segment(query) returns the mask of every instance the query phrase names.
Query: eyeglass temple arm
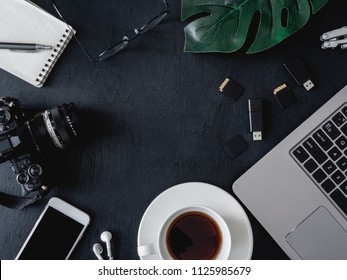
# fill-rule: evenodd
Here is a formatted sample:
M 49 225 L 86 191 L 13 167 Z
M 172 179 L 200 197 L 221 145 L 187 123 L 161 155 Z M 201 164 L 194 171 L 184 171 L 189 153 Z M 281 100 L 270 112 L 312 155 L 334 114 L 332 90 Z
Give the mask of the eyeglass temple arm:
M 166 0 L 163 0 L 163 1 L 165 4 L 169 12 L 170 10 L 171 12 L 171 8 L 169 4 Z
M 72 33 L 74 38 L 87 57 L 88 57 L 91 62 L 95 62 L 96 60 L 93 59 L 89 53 L 83 46 L 81 42 L 79 40 L 75 34 L 75 33 L 70 26 L 66 21 L 65 19 L 56 5 L 54 0 L 51 0 L 52 2 L 53 7 L 59 16 L 64 22 Z M 164 2 L 166 1 L 164 0 L 163 0 Z

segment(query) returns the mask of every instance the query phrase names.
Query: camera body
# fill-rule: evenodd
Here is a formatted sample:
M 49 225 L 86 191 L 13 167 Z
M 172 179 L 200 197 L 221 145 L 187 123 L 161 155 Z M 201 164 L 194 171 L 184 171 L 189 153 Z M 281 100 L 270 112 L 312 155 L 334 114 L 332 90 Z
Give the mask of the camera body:
M 39 161 L 42 157 L 42 155 L 58 149 L 63 149 L 71 143 L 77 135 L 77 110 L 74 104 L 64 104 L 37 114 L 31 119 L 27 119 L 25 114 L 18 100 L 10 97 L 2 97 L 0 100 L 0 164 L 9 160 L 16 177 L 16 181 L 22 186 L 22 196 L 29 196 L 37 191 L 44 192 L 47 188 L 44 183 L 43 175 L 43 169 Z

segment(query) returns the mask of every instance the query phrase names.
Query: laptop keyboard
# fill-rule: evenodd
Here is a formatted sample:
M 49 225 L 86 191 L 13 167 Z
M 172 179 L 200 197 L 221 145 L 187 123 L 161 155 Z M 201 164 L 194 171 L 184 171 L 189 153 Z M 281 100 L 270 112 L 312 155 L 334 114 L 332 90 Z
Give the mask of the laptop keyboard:
M 296 161 L 330 200 L 347 216 L 347 107 L 346 104 L 334 113 L 321 125 L 311 133 L 302 141 L 291 150 L 291 154 Z

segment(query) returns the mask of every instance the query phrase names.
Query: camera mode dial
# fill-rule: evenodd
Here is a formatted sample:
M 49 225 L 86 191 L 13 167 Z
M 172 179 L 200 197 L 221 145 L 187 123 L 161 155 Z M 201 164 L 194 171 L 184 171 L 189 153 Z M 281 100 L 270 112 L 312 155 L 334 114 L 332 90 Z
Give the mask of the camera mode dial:
M 33 178 L 37 178 L 42 175 L 42 167 L 38 164 L 34 164 L 32 165 L 28 168 L 28 172 L 31 177 Z
M 0 133 L 5 131 L 8 130 L 9 127 L 6 125 L 10 122 L 11 118 L 11 114 L 5 109 L 0 108 Z
M 11 160 L 12 166 L 13 171 L 17 174 L 16 181 L 21 185 L 22 189 L 22 195 L 26 197 L 29 193 L 42 187 L 43 183 L 41 177 L 43 173 L 43 170 L 40 164 L 34 163 L 29 154 Z
M 30 180 L 30 178 L 28 174 L 24 172 L 19 174 L 18 174 L 16 178 L 17 182 L 22 185 L 27 184 Z
M 6 124 L 10 121 L 11 117 L 11 114 L 5 109 L 0 108 L 0 124 L 6 125 L 4 124 Z

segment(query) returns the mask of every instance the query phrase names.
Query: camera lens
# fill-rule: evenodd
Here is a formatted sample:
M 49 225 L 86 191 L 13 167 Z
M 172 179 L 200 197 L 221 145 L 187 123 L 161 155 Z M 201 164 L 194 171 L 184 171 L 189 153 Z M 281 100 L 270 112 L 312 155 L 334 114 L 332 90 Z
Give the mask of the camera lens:
M 0 108 L 0 124 L 1 124 L 5 125 L 6 124 L 10 121 L 11 117 L 11 114 L 6 110 Z
M 71 144 L 78 135 L 78 119 L 77 114 L 78 114 L 76 106 L 72 103 L 68 104 L 64 104 L 38 114 L 31 120 L 29 121 L 28 126 L 32 135 L 35 144 L 37 149 L 43 152 L 48 152 L 55 149 L 63 149 Z

